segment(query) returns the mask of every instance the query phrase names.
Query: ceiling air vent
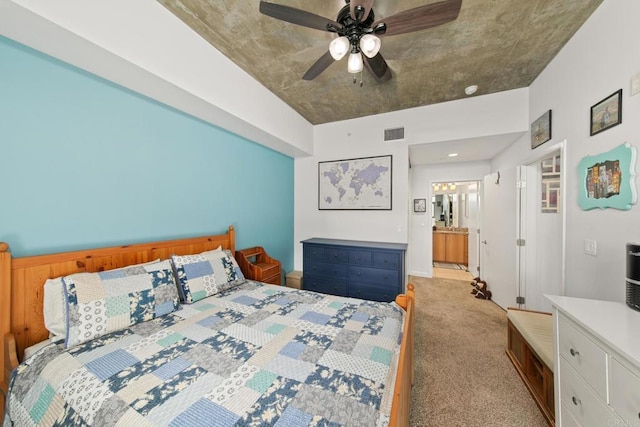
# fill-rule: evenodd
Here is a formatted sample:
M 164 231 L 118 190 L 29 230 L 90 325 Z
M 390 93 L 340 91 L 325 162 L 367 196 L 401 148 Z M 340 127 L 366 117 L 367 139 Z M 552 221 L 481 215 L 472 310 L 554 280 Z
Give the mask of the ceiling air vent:
M 394 128 L 386 129 L 384 131 L 384 142 L 397 141 L 399 141 L 404 140 L 405 136 L 405 128 L 403 127 L 396 127 L 398 128 Z

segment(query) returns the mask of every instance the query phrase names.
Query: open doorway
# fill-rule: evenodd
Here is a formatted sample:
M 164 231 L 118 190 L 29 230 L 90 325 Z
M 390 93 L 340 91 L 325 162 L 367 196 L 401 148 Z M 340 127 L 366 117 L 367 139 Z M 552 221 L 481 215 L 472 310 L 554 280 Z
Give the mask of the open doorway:
M 461 280 L 472 280 L 477 274 L 479 263 L 479 249 L 478 237 L 480 181 L 453 181 L 451 182 L 433 182 L 431 188 L 432 192 L 431 209 L 432 214 L 433 270 L 434 277 Z

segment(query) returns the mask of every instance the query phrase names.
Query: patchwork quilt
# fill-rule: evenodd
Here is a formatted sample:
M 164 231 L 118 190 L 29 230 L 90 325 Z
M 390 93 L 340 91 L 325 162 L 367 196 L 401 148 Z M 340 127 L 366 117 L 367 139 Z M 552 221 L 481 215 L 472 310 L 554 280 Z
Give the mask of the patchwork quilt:
M 49 345 L 21 364 L 12 375 L 4 426 L 60 425 L 135 426 L 383 426 L 388 424 L 405 312 L 394 303 L 381 303 L 321 294 L 248 281 L 236 287 L 189 305 L 183 305 L 175 312 L 114 332 L 65 350 L 62 345 Z

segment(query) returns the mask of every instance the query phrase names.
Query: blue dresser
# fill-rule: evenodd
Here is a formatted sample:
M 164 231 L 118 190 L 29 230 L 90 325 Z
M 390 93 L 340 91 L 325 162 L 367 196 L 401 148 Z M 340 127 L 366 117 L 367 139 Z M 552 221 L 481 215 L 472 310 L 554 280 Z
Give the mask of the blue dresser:
M 304 289 L 318 292 L 378 301 L 393 301 L 397 295 L 404 292 L 405 264 L 405 255 L 407 244 L 344 240 L 317 238 L 301 241 L 303 245 L 303 277 Z

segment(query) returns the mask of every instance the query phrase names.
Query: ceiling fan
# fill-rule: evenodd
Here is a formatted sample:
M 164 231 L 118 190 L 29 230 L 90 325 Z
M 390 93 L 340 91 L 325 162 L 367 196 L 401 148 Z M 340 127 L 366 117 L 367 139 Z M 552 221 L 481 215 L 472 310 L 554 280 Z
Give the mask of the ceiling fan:
M 328 51 L 315 62 L 303 76 L 303 80 L 313 80 L 334 62 L 349 54 L 348 69 L 349 73 L 360 73 L 364 65 L 378 82 L 385 82 L 391 79 L 391 72 L 385 60 L 379 52 L 381 45 L 380 36 L 389 36 L 423 30 L 444 24 L 457 19 L 461 6 L 462 0 L 447 0 L 421 6 L 400 12 L 388 17 L 376 20 L 372 7 L 374 0 L 345 0 L 346 4 L 339 12 L 335 21 L 297 8 L 261 1 L 259 9 L 261 13 L 280 20 L 310 28 L 334 33 L 338 36 L 330 43 Z

